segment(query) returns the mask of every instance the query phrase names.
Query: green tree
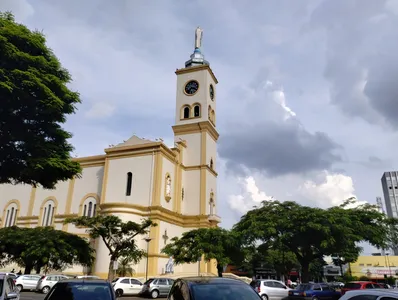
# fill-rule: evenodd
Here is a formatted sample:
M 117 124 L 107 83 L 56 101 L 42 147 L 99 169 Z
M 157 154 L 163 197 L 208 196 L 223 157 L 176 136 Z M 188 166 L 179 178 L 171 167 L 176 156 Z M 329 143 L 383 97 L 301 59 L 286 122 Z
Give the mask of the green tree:
M 15 226 L 0 229 L 0 251 L 7 262 L 15 262 L 20 266 L 25 268 L 25 274 L 30 274 L 34 268 L 39 274 L 42 267 L 48 270 L 62 270 L 67 267 L 72 265 L 79 264 L 85 266 L 91 266 L 94 259 L 93 254 L 93 250 L 87 241 L 79 236 L 49 227 L 21 228 Z
M 374 206 L 368 205 L 359 206 L 355 208 L 348 208 L 352 201 L 347 202 L 340 206 L 326 209 L 302 206 L 294 202 L 264 201 L 261 206 L 254 209 L 245 214 L 238 223 L 234 226 L 233 230 L 239 233 L 243 239 L 245 244 L 251 245 L 258 242 L 273 245 L 282 245 L 288 250 L 294 253 L 301 267 L 303 282 L 308 282 L 310 263 L 321 258 L 326 255 L 330 255 L 346 251 L 347 247 L 356 247 L 357 243 L 364 241 L 378 247 L 383 247 L 386 242 L 387 228 L 384 215 L 378 212 Z
M 237 241 L 231 232 L 227 230 L 218 227 L 216 228 L 202 228 L 189 231 L 184 233 L 180 238 L 176 237 L 172 238 L 170 243 L 166 245 L 162 252 L 169 256 L 173 256 L 175 264 L 189 263 L 193 263 L 197 262 L 199 258 L 204 257 L 205 261 L 209 261 L 214 258 L 217 262 L 218 277 L 222 277 L 223 267 L 232 261 L 231 257 L 235 254 L 238 248 Z
M 87 227 L 87 233 L 94 239 L 101 238 L 109 252 L 110 260 L 108 274 L 108 279 L 113 281 L 114 272 L 113 268 L 114 262 L 121 258 L 128 258 L 131 262 L 138 263 L 146 254 L 146 252 L 138 247 L 135 239 L 139 236 L 142 235 L 148 234 L 151 226 L 158 226 L 149 219 L 144 219 L 141 224 L 130 221 L 124 223 L 119 217 L 112 215 L 99 215 L 91 218 L 85 217 L 72 218 L 65 220 L 65 223 L 71 223 L 77 226 Z
M 35 186 L 39 184 L 46 188 L 53 188 L 58 181 L 64 181 L 80 174 L 81 170 L 79 163 L 72 161 L 70 155 L 73 148 L 68 142 L 71 134 L 62 129 L 61 125 L 65 123 L 67 115 L 74 113 L 76 104 L 80 103 L 79 94 L 70 90 L 66 85 L 71 81 L 71 77 L 67 70 L 63 68 L 54 53 L 46 45 L 46 39 L 40 31 L 30 31 L 26 26 L 16 23 L 12 14 L 8 12 L 4 13 L 0 12 L 0 97 L 1 101 L 0 116 L 0 183 L 23 183 Z
M 130 258 L 120 258 L 118 262 L 118 268 L 116 271 L 117 275 L 121 277 L 123 277 L 134 276 L 135 272 L 135 270 L 131 267 L 131 263 Z
M 276 272 L 278 276 L 282 275 L 285 279 L 289 277 L 289 273 L 295 268 L 299 268 L 299 263 L 297 260 L 296 256 L 293 252 L 284 250 L 276 249 L 269 249 L 265 254 L 265 262 L 273 268 Z

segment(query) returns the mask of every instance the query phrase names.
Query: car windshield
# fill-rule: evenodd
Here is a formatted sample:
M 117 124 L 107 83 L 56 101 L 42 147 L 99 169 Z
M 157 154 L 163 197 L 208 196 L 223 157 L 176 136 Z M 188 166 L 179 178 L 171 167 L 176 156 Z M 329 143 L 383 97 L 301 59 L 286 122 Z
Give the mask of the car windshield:
M 361 284 L 359 283 L 346 283 L 344 286 L 344 288 L 349 289 L 359 289 L 361 288 Z
M 311 287 L 313 287 L 309 284 L 300 284 L 296 289 L 296 290 L 303 291 L 311 290 Z
M 215 284 L 196 284 L 192 286 L 192 292 L 195 300 L 217 300 L 221 299 L 236 300 L 243 300 L 241 299 L 250 300 L 259 300 L 260 298 L 258 294 L 248 285 L 244 285 L 240 284 L 239 285 Z
M 144 284 L 144 285 L 148 285 L 149 284 L 155 279 L 152 278 L 150 279 L 148 279 Z
M 118 282 L 117 281 L 120 279 L 118 277 L 114 279 L 113 278 L 112 283 Z
M 86 300 L 91 299 L 112 300 L 112 293 L 109 287 L 106 283 L 78 282 L 58 282 L 51 291 L 45 299 L 48 300 Z

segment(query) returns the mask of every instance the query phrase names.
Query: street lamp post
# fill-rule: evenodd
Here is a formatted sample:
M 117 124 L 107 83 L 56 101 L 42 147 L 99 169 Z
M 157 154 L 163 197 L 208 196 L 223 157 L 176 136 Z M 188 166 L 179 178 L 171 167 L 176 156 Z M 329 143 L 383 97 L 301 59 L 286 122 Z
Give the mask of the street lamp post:
M 197 260 L 198 264 L 198 276 L 200 276 L 200 267 L 201 257 L 199 256 Z
M 145 240 L 147 244 L 147 254 L 146 267 L 146 271 L 145 276 L 146 280 L 144 281 L 147 281 L 148 275 L 148 271 L 149 255 L 149 242 L 153 239 L 149 237 L 147 237 L 143 240 Z
M 389 253 L 384 254 L 386 255 L 387 259 L 388 266 L 389 272 L 389 276 L 393 276 L 391 274 L 391 268 L 389 260 Z

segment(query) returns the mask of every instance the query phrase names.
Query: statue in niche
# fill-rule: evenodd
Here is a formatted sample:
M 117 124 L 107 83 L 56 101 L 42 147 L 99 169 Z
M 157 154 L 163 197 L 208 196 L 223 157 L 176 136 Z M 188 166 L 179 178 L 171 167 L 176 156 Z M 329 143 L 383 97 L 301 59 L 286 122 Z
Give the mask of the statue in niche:
M 167 175 L 166 180 L 166 193 L 165 197 L 170 199 L 171 197 L 171 179 L 170 175 Z
M 167 274 L 171 274 L 169 273 L 173 274 L 174 272 L 174 261 L 172 256 L 171 256 L 168 261 L 165 267 L 165 273 Z

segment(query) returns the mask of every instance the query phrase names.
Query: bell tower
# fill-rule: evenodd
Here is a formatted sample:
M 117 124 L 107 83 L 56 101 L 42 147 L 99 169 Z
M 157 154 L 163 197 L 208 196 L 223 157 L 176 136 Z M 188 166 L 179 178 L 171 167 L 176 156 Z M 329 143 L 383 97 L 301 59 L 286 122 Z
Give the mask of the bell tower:
M 183 150 L 182 160 L 183 168 L 182 182 L 184 194 L 184 198 L 181 209 L 181 213 L 189 215 L 201 215 L 216 216 L 217 184 L 216 160 L 217 152 L 217 143 L 219 135 L 216 129 L 216 109 L 217 95 L 216 86 L 218 81 L 210 67 L 210 63 L 205 59 L 201 49 L 202 43 L 203 30 L 199 27 L 195 31 L 195 46 L 189 60 L 185 62 L 185 68 L 176 70 L 177 79 L 175 124 L 173 128 L 176 143 L 184 140 L 186 146 Z M 212 223 L 217 223 L 220 221 L 213 220 Z

